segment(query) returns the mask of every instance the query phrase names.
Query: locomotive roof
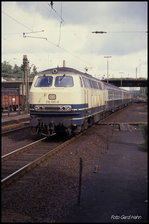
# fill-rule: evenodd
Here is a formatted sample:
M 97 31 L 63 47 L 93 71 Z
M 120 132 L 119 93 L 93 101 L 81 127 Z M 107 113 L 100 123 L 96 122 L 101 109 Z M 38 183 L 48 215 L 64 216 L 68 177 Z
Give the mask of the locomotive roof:
M 82 72 L 79 71 L 75 69 L 68 67 L 57 67 L 49 69 L 39 72 L 38 74 L 63 74 L 61 73 L 67 74 L 71 74 L 69 73 L 75 74 L 79 74 L 85 76 L 89 78 L 93 78 L 93 79 L 98 81 L 102 83 L 104 84 L 102 85 L 104 85 L 106 89 L 113 89 L 117 90 L 115 89 L 120 90 L 125 92 L 129 92 L 127 90 L 121 89 L 118 87 L 114 85 L 107 83 L 96 78 L 89 74 Z
M 67 73 L 78 74 L 86 76 L 91 78 L 95 78 L 93 76 L 86 73 L 81 72 L 75 69 L 68 67 L 55 67 L 57 68 L 48 69 L 40 72 L 37 74 L 56 74 Z

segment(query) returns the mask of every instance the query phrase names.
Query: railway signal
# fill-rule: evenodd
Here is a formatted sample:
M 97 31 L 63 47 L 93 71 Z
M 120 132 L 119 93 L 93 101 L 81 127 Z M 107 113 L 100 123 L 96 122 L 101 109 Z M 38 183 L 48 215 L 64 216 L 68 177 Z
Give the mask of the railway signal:
M 23 55 L 23 67 L 24 75 L 23 79 L 22 92 L 22 107 L 24 111 L 26 105 L 26 109 L 28 113 L 29 111 L 29 102 L 28 104 L 29 96 L 29 62 L 27 58 L 27 55 Z M 24 90 L 25 88 L 25 92 L 24 94 Z

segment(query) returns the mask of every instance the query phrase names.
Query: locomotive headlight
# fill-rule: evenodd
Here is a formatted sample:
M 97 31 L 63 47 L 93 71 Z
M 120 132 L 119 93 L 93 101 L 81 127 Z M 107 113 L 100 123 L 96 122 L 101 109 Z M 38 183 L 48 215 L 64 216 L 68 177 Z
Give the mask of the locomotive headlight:
M 71 111 L 72 107 L 69 105 L 62 105 L 64 106 L 60 106 L 60 111 Z
M 39 110 L 39 106 L 36 105 L 34 108 L 35 110 Z
M 67 111 L 71 111 L 72 107 L 71 106 L 67 106 L 66 109 Z
M 44 106 L 40 105 L 42 106 L 39 106 L 39 110 L 44 110 Z
M 42 105 L 36 105 L 35 108 L 36 111 L 41 111 L 45 109 L 46 108 Z

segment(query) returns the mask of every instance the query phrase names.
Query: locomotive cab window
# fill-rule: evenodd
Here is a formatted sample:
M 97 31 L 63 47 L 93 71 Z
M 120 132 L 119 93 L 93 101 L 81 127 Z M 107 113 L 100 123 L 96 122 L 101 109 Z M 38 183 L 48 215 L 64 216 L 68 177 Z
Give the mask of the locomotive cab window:
M 62 75 L 64 76 L 57 76 L 55 80 L 55 86 L 58 87 L 72 87 L 73 85 L 73 80 L 72 76 L 68 76 Z
M 35 87 L 48 87 L 52 85 L 53 77 L 51 76 L 41 76 L 39 77 L 38 77 L 37 81 L 36 79 Z

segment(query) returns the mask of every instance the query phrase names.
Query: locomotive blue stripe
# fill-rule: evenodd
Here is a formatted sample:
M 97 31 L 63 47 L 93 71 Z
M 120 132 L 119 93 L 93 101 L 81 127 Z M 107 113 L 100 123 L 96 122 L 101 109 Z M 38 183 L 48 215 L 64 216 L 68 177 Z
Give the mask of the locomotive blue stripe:
M 88 104 L 75 104 L 77 105 L 72 105 L 72 109 L 79 109 L 88 108 Z
M 32 110 L 31 109 L 30 114 L 33 115 L 43 116 L 48 115 L 46 116 L 50 115 L 50 117 L 61 117 L 61 119 L 68 117 L 67 118 L 78 120 L 77 119 L 80 121 L 81 117 L 83 119 L 93 115 L 96 114 L 101 113 L 104 109 L 105 111 L 105 105 L 101 106 L 100 106 L 93 108 L 86 109 L 75 111 L 64 112 L 60 111 L 57 112 L 53 111 L 49 112 L 51 111 L 36 111 Z

